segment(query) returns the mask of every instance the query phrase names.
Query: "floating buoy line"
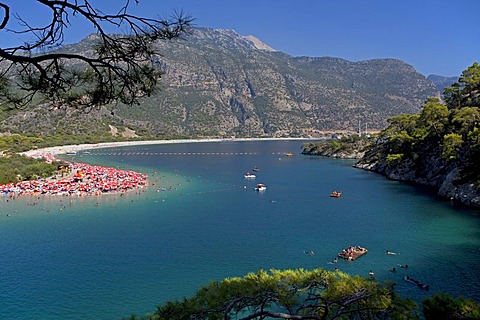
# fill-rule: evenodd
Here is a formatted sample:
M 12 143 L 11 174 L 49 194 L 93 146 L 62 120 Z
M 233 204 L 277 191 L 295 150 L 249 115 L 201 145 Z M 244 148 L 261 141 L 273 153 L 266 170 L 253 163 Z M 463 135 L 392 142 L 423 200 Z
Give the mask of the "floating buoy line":
M 100 150 L 96 151 L 92 151 L 80 152 L 75 155 L 78 156 L 91 156 L 89 155 L 98 156 L 160 156 L 213 156 L 234 156 L 255 155 L 259 155 L 263 153 L 255 152 L 159 152 L 137 151 L 116 151 L 116 152 Z M 272 152 L 271 155 L 286 155 L 286 152 Z

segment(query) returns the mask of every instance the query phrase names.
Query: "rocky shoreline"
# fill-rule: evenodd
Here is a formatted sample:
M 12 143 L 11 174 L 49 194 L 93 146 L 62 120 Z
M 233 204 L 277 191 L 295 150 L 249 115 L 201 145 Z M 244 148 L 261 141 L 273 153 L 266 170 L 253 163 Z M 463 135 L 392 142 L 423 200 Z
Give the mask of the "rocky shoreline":
M 361 159 L 364 155 L 365 153 L 356 149 L 354 152 L 339 151 L 335 151 L 319 150 L 320 151 L 304 153 L 302 152 L 304 154 L 312 155 L 330 157 L 328 158 L 343 159 Z
M 345 137 L 339 140 L 327 140 L 315 142 L 304 143 L 303 148 L 302 154 L 322 156 L 339 159 L 361 159 L 365 155 L 364 148 L 366 145 L 366 140 L 360 139 L 356 139 L 350 140 L 350 137 Z
M 368 162 L 361 159 L 353 166 L 357 168 L 378 173 L 384 176 L 388 179 L 416 184 L 431 187 L 435 189 L 439 197 L 469 207 L 480 209 L 480 193 L 473 182 L 459 184 L 454 182 L 459 180 L 461 171 L 458 167 L 437 167 L 428 172 L 419 172 L 415 168 L 413 163 L 405 163 L 398 166 L 391 166 L 382 162 Z
M 424 159 L 420 170 L 417 162 L 415 164 L 413 160 L 408 160 L 393 164 L 389 164 L 385 159 L 381 160 L 374 160 L 362 148 L 350 148 L 346 150 L 332 149 L 326 148 L 327 144 L 319 143 L 315 147 L 305 148 L 303 154 L 322 156 L 340 159 L 354 159 L 359 160 L 352 166 L 359 169 L 375 172 L 382 175 L 389 179 L 404 182 L 430 187 L 435 189 L 437 194 L 440 198 L 472 208 L 480 209 L 480 190 L 478 190 L 473 182 L 464 183 L 458 184 L 461 176 L 461 169 L 455 165 L 448 165 L 439 157 L 432 156 L 428 159 Z

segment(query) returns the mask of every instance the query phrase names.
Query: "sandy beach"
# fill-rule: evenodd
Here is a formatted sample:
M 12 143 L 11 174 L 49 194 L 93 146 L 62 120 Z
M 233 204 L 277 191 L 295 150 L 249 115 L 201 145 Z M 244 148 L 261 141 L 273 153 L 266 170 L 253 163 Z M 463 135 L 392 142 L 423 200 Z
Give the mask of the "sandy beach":
M 69 163 L 67 172 L 62 172 L 60 176 L 44 179 L 38 179 L 30 181 L 22 181 L 15 183 L 9 183 L 5 185 L 0 185 L 0 192 L 12 198 L 23 195 L 38 195 L 42 194 L 55 195 L 97 195 L 115 192 L 123 192 L 139 188 L 143 188 L 147 186 L 147 175 L 131 171 L 126 171 L 118 169 L 91 165 L 83 163 L 73 162 L 75 163 Z M 100 143 L 94 144 L 65 145 L 27 151 L 21 154 L 38 159 L 42 158 L 49 162 L 57 160 L 56 155 L 67 154 L 73 154 L 80 151 L 90 150 L 102 148 L 106 148 L 160 144 L 194 143 L 211 142 L 236 141 L 289 140 L 308 140 L 301 138 L 247 138 L 243 139 L 199 139 L 165 140 L 132 141 Z
M 313 140 L 310 138 L 239 138 L 223 139 L 220 138 L 216 139 L 189 139 L 167 140 L 157 140 L 135 141 L 109 142 L 92 144 L 67 145 L 51 147 L 40 149 L 31 150 L 21 153 L 22 154 L 28 156 L 43 155 L 47 154 L 56 155 L 65 154 L 68 152 L 76 152 L 95 149 L 131 146 L 162 144 L 192 143 L 216 142 L 231 141 L 260 141 L 283 140 Z
M 147 175 L 136 172 L 98 166 L 94 166 L 83 163 L 69 163 L 67 175 L 64 171 L 60 176 L 47 179 L 40 179 L 29 181 L 22 181 L 15 183 L 9 183 L 5 185 L 0 185 L 0 192 L 13 198 L 22 195 L 37 195 L 41 194 L 56 195 L 98 195 L 106 193 L 119 192 L 123 192 L 134 189 L 142 188 L 147 186 Z M 305 138 L 245 138 L 235 139 L 190 139 L 168 140 L 129 141 L 117 142 L 111 142 L 91 144 L 67 145 L 31 150 L 21 154 L 38 159 L 42 158 L 49 162 L 57 160 L 56 156 L 63 154 L 74 154 L 81 151 L 105 148 L 161 144 L 197 143 L 212 142 L 237 141 L 298 140 L 312 140 Z

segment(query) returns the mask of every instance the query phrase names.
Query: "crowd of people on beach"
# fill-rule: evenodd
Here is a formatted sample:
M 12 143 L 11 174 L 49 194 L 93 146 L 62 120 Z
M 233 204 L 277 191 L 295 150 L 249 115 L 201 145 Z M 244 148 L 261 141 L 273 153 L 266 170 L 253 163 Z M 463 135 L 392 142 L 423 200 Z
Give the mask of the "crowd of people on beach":
M 78 196 L 93 195 L 116 192 L 123 192 L 147 186 L 147 175 L 136 172 L 106 167 L 91 165 L 83 163 L 69 163 L 68 167 L 63 168 L 59 175 L 48 179 L 38 179 L 0 185 L 0 193 L 13 198 L 24 195 L 74 195 Z M 55 161 L 54 155 L 49 154 L 43 155 L 46 161 Z

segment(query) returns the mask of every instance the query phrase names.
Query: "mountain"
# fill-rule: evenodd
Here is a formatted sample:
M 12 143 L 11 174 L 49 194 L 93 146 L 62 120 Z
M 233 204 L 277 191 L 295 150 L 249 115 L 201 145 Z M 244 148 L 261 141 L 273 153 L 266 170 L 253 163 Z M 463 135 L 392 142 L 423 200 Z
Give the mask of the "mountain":
M 46 102 L 39 107 L 3 113 L 0 130 L 20 133 L 94 135 L 106 136 L 121 135 L 162 138 L 194 136 L 245 136 L 258 137 L 263 136 L 284 137 L 304 136 L 318 137 L 323 132 L 346 130 L 357 131 L 360 122 L 370 130 L 379 130 L 385 127 L 387 117 L 401 113 L 416 113 L 428 96 L 438 96 L 439 92 L 433 83 L 403 61 L 392 59 L 378 59 L 355 62 L 329 57 L 295 57 L 276 51 L 253 36 L 241 36 L 230 30 L 197 28 L 182 39 L 157 42 L 156 47 L 161 54 L 155 61 L 156 66 L 164 73 L 158 94 L 144 99 L 140 105 L 133 106 L 117 105 L 85 110 L 53 108 Z M 70 52 L 88 53 L 96 37 L 91 36 L 76 44 L 67 46 L 63 49 Z
M 447 77 L 438 75 L 434 75 L 432 74 L 427 77 L 427 79 L 432 81 L 435 85 L 439 91 L 443 93 L 444 88 L 449 87 L 453 84 L 459 81 L 459 77 Z

